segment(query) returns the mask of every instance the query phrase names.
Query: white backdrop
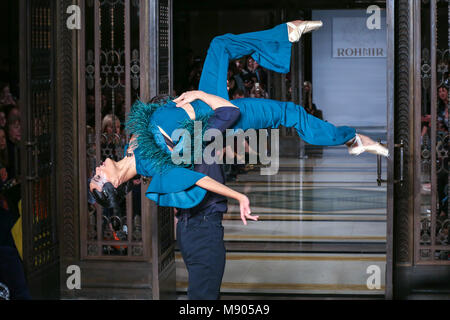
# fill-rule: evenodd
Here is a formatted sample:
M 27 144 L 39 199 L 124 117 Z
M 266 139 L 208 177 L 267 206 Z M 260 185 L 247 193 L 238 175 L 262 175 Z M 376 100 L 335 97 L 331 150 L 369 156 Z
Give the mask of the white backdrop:
M 322 20 L 324 26 L 312 33 L 312 66 L 313 100 L 319 109 L 323 109 L 324 119 L 336 125 L 347 125 L 355 127 L 368 126 L 386 126 L 386 57 L 357 57 L 333 58 L 333 17 L 340 17 L 367 18 L 372 14 L 367 14 L 365 10 L 313 10 L 312 15 L 313 20 Z M 385 17 L 385 11 L 381 9 L 381 30 L 369 30 L 362 36 L 371 37 L 379 39 L 380 32 L 386 34 Z M 361 28 L 355 26 L 355 34 L 348 34 L 346 38 L 354 38 L 357 44 L 357 38 L 361 36 Z M 386 42 L 386 38 L 381 37 L 381 41 Z M 357 19 L 355 21 L 365 21 L 366 19 Z

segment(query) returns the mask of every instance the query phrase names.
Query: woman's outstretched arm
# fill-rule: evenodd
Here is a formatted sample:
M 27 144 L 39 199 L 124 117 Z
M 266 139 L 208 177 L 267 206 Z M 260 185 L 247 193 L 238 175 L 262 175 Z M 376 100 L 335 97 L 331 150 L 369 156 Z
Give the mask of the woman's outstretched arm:
M 207 176 L 197 181 L 196 185 L 207 190 L 239 201 L 241 218 L 244 224 L 244 225 L 248 225 L 246 219 L 249 219 L 257 221 L 260 216 L 252 216 L 251 214 L 250 205 L 248 197 L 243 194 L 238 192 L 211 178 Z

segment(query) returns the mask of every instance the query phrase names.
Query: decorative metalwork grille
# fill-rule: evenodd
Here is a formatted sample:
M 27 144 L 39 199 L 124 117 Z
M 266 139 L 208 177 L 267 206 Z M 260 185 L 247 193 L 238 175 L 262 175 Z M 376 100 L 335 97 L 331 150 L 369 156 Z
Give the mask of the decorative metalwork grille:
M 158 19 L 157 23 L 158 55 L 156 60 L 158 65 L 156 67 L 158 71 L 157 86 L 157 95 L 173 95 L 172 88 L 172 76 L 171 65 L 172 61 L 171 46 L 171 20 L 172 0 L 159 0 L 157 6 L 157 13 Z M 169 267 L 173 265 L 175 260 L 174 251 L 174 214 L 172 208 L 158 207 L 157 212 L 158 252 L 154 252 L 158 257 L 158 272 L 161 273 L 165 270 L 170 269 Z
M 421 41 L 422 45 L 421 56 L 421 84 L 422 88 L 421 101 L 421 130 L 420 135 L 421 147 L 420 168 L 421 172 L 420 191 L 421 201 L 420 210 L 418 243 L 416 254 L 416 261 L 435 264 L 450 264 L 450 241 L 449 237 L 450 225 L 450 218 L 448 208 L 448 193 L 449 179 L 448 160 L 449 156 L 448 85 L 448 78 L 450 35 L 450 3 L 446 1 L 431 1 L 422 1 Z M 443 39 L 437 36 L 445 32 L 449 35 Z M 441 92 L 446 92 L 446 98 Z
M 35 0 L 30 2 L 28 8 L 30 16 L 28 57 L 30 62 L 27 79 L 28 107 L 22 117 L 22 126 L 26 127 L 24 138 L 26 166 L 22 165 L 21 176 L 22 187 L 26 190 L 26 198 L 23 203 L 24 221 L 24 229 L 28 234 L 23 238 L 27 240 L 24 260 L 29 275 L 41 270 L 59 260 L 58 247 L 58 240 L 56 232 L 55 201 L 55 169 L 54 165 L 55 151 L 53 147 L 55 143 L 54 78 L 53 54 L 54 50 L 54 38 L 53 31 L 55 6 L 52 0 Z
M 174 220 L 173 211 L 169 208 L 158 207 L 158 235 L 160 240 L 158 253 L 159 257 L 159 264 L 158 268 L 159 272 L 161 272 L 174 261 L 175 258 L 173 249 L 171 250 L 174 244 L 174 233 L 173 224 Z
M 169 68 L 170 60 L 170 49 L 169 32 L 170 24 L 169 5 L 169 0 L 160 0 L 159 3 L 159 18 L 158 31 L 159 29 L 158 38 L 159 45 L 158 60 L 158 64 L 159 84 L 158 86 L 159 94 L 166 94 L 171 95 L 170 88 L 170 81 L 169 76 L 170 72 Z
M 148 87 L 152 95 L 163 94 L 171 94 L 171 53 L 170 30 L 171 0 L 151 2 L 140 0 L 85 0 L 84 4 L 85 26 L 81 39 L 84 55 L 82 60 L 84 81 L 81 95 L 85 109 L 80 116 L 80 125 L 86 128 L 85 133 L 87 139 L 80 139 L 81 157 L 84 166 L 80 171 L 86 175 L 86 181 L 93 176 L 96 167 L 108 157 L 117 162 L 123 158 L 124 150 L 129 139 L 124 131 L 124 122 L 131 106 L 138 97 L 148 98 Z M 143 179 L 136 179 L 134 190 L 127 195 L 126 201 L 120 209 L 105 209 L 96 204 L 86 203 L 81 216 L 81 258 L 94 259 L 133 260 L 148 260 L 150 252 L 150 236 L 145 234 L 150 232 L 149 218 L 150 212 L 144 190 L 149 186 Z M 158 260 L 160 271 L 174 262 L 173 253 L 173 211 L 168 208 L 159 208 L 151 214 L 157 214 L 157 227 L 151 229 L 158 233 Z M 149 40 L 141 36 L 149 31 L 143 30 L 141 18 L 146 13 L 140 12 L 141 6 L 154 10 L 157 20 L 145 22 L 152 24 L 150 32 L 155 32 L 157 44 L 149 50 L 157 53 L 156 66 L 145 65 L 145 70 L 158 70 L 151 74 L 149 84 L 143 83 L 141 78 L 142 62 L 151 63 L 143 59 L 149 48 L 140 47 Z M 150 83 L 157 83 L 156 88 L 151 87 Z
M 82 39 L 85 48 L 84 67 L 85 89 L 84 95 L 85 103 L 85 123 L 79 123 L 86 127 L 86 168 L 85 172 L 87 179 L 93 176 L 96 167 L 108 157 L 117 162 L 123 158 L 125 148 L 129 138 L 124 131 L 124 123 L 131 106 L 140 94 L 140 72 L 139 1 L 109 0 L 87 0 L 85 4 L 85 29 Z M 135 179 L 133 188 L 122 207 L 115 209 L 105 209 L 96 204 L 87 203 L 82 223 L 85 230 L 82 242 L 82 256 L 86 258 L 114 258 L 121 257 L 125 259 L 138 260 L 147 259 L 142 233 L 144 228 L 141 210 L 141 180 Z

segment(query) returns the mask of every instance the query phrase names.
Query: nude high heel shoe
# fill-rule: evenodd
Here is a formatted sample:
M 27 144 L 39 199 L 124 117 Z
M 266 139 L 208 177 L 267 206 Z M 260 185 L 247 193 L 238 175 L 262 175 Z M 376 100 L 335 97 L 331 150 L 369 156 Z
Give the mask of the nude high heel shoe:
M 322 21 L 302 21 L 299 25 L 295 25 L 295 24 L 291 22 L 287 22 L 286 24 L 293 29 L 289 34 L 289 41 L 291 42 L 295 42 L 299 41 L 302 35 L 302 34 L 310 32 L 319 29 L 323 25 Z
M 349 149 L 349 154 L 354 155 L 359 155 L 364 152 L 368 152 L 373 154 L 380 155 L 385 157 L 389 157 L 389 151 L 387 147 L 377 141 L 375 144 L 364 146 L 359 135 L 357 133 L 352 144 L 348 147 Z

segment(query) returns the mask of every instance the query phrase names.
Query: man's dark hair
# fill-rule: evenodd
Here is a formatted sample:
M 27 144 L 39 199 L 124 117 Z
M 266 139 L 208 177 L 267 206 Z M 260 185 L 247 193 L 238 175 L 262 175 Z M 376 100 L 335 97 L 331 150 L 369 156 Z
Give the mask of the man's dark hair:
M 163 105 L 170 101 L 174 99 L 174 98 L 170 96 L 165 94 L 161 94 L 153 97 L 148 101 L 148 103 L 155 104 L 159 104 Z
M 122 184 L 116 189 L 110 182 L 106 182 L 103 186 L 101 192 L 95 189 L 91 192 L 89 190 L 90 198 L 96 202 L 100 205 L 105 208 L 119 208 L 125 199 L 127 193 L 131 191 L 133 187 L 133 183 L 132 180 L 129 181 Z

